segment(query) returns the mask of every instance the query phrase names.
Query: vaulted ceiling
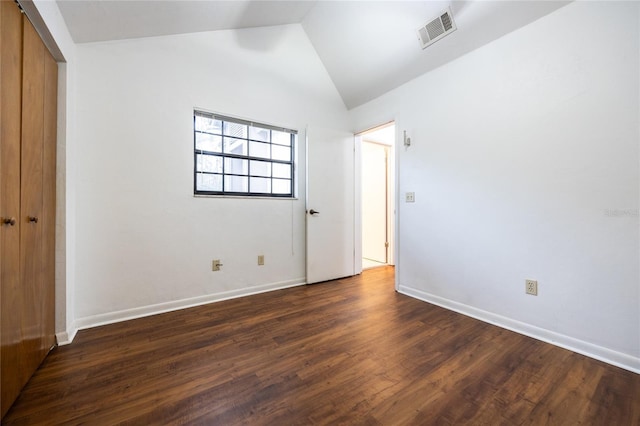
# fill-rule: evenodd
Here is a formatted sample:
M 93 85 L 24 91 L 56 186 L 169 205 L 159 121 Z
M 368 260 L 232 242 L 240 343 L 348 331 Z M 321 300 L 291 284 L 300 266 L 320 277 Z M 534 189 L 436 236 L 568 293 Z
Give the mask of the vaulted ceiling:
M 348 108 L 356 107 L 425 73 L 527 24 L 569 3 L 565 1 L 293 1 L 245 0 L 224 1 L 158 0 L 129 1 L 115 0 L 58 0 L 59 7 L 75 42 L 82 43 L 195 32 L 222 30 L 289 24 L 301 24 Z M 451 10 L 458 30 L 423 50 L 417 38 L 416 29 L 437 16 L 448 6 Z

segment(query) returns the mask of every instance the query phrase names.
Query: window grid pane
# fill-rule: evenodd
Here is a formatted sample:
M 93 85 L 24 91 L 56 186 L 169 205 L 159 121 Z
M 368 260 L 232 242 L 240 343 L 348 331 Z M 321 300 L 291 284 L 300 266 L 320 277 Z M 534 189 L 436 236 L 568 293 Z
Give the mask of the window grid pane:
M 226 137 L 225 136 L 223 144 L 223 152 L 227 154 L 231 154 L 243 156 L 247 156 L 247 140 L 243 139 L 239 139 Z
M 200 191 L 222 191 L 222 174 L 212 174 L 198 173 L 196 176 L 196 188 Z
M 238 138 L 242 138 L 247 139 L 247 125 L 240 124 L 232 122 L 226 121 L 223 123 L 224 135 L 233 137 Z
M 222 162 L 220 156 L 210 155 L 202 155 L 198 154 L 196 162 L 196 172 L 203 172 L 222 173 Z
M 272 159 L 277 160 L 286 161 L 291 158 L 291 149 L 288 147 L 281 146 L 277 145 L 272 145 Z
M 271 158 L 271 148 L 270 144 L 266 143 L 251 141 L 249 145 L 249 154 L 251 157 L 255 157 L 269 159 Z
M 288 130 L 220 116 L 194 111 L 194 167 L 195 177 L 194 190 L 195 194 L 251 195 L 293 198 L 294 144 L 297 139 L 297 132 Z
M 195 130 L 197 131 L 220 135 L 222 134 L 222 121 L 220 120 L 210 118 L 196 115 L 195 120 Z
M 269 142 L 271 142 L 271 131 L 268 129 L 266 129 L 258 127 L 250 126 L 249 129 L 249 138 L 256 141 Z
M 252 177 L 250 179 L 250 192 L 253 193 L 267 194 L 271 193 L 271 179 L 268 178 Z
M 250 176 L 263 177 L 271 177 L 272 169 L 272 165 L 270 162 L 264 161 L 251 160 L 249 165 L 250 169 Z
M 278 131 L 272 131 L 272 143 L 280 145 L 290 146 L 291 144 L 291 134 L 286 132 Z
M 212 152 L 222 152 L 222 140 L 221 136 L 196 131 L 195 140 L 196 145 L 196 149 L 201 150 Z
M 240 193 L 244 193 L 248 192 L 248 177 L 244 176 L 238 176 L 224 175 L 224 187 L 225 191 Z

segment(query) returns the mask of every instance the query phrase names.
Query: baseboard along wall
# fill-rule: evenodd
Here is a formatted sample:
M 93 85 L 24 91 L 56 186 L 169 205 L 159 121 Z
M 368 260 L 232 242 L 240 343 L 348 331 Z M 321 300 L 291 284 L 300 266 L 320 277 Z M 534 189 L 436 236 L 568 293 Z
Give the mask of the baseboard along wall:
M 79 318 L 74 321 L 67 331 L 60 332 L 56 334 L 57 341 L 58 345 L 64 345 L 72 343 L 77 331 L 109 324 L 150 316 L 183 309 L 261 293 L 294 287 L 307 284 L 305 277 L 292 280 L 284 281 L 206 295 L 123 310 L 95 315 Z
M 414 288 L 400 284 L 398 288 L 398 292 L 406 295 L 459 313 L 502 328 L 522 334 L 589 357 L 624 369 L 635 373 L 640 374 L 640 358 L 638 358 L 568 336 L 515 320 L 454 301 L 430 294 Z

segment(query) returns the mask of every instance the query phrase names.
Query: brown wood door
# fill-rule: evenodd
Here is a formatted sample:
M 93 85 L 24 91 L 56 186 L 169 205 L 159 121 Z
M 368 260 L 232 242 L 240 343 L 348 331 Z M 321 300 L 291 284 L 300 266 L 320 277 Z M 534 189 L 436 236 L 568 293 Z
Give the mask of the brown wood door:
M 50 278 L 46 276 L 47 242 L 45 238 L 47 219 L 45 215 L 44 197 L 45 112 L 50 110 L 51 106 L 44 101 L 48 83 L 52 79 L 46 73 L 49 54 L 39 36 L 25 16 L 23 26 L 22 131 L 21 162 L 21 232 L 20 249 L 21 279 L 23 286 L 23 320 L 22 324 L 24 348 L 23 356 L 29 376 L 35 371 L 53 344 L 53 324 L 49 316 L 52 292 Z
M 1 368 L 1 411 L 3 416 L 28 379 L 26 368 L 21 364 L 22 339 L 22 312 L 20 308 L 23 304 L 20 277 L 20 233 L 23 222 L 20 213 L 20 187 L 22 68 L 22 16 L 17 6 L 11 2 L 0 1 L 0 45 L 1 49 L 0 64 L 0 136 L 0 214 L 2 221 L 0 228 L 0 266 L 1 290 L 0 294 L 1 340 L 0 360 Z
M 35 371 L 55 342 L 54 292 L 55 286 L 55 178 L 57 65 L 29 21 L 21 15 L 16 5 L 11 2 L 1 1 L 0 42 L 2 46 L 1 68 L 2 98 L 0 114 L 2 127 L 0 184 L 2 188 L 0 215 L 10 221 L 2 226 L 1 300 L 2 340 L 1 361 L 2 416 L 6 413 L 24 385 Z

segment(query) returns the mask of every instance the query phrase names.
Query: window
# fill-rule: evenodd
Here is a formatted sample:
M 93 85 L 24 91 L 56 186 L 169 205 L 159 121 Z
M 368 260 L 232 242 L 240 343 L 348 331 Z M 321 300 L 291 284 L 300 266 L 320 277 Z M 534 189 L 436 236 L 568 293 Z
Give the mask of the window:
M 242 196 L 293 197 L 294 191 L 294 151 L 297 140 L 297 131 L 237 119 L 200 111 L 194 111 L 194 193 L 198 195 L 231 195 Z

